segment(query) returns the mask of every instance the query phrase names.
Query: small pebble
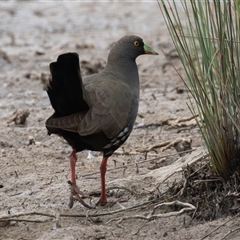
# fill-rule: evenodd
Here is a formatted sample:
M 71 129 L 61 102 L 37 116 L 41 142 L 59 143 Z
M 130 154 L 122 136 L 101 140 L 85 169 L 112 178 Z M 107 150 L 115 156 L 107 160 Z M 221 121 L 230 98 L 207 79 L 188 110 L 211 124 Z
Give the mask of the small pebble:
M 4 88 L 5 88 L 9 85 L 7 83 L 3 83 L 2 86 Z
M 2 156 L 6 156 L 6 152 L 5 149 L 1 149 L 1 154 Z
M 35 144 L 35 141 L 33 136 L 29 135 L 28 138 L 28 145 L 32 145 Z
M 35 71 L 32 71 L 27 73 L 26 72 L 25 77 L 30 79 L 33 80 L 39 80 L 41 78 L 41 74 L 40 73 Z
M 12 92 L 11 94 L 10 92 L 7 96 L 7 98 L 12 98 L 13 96 Z
M 38 141 L 36 141 L 35 144 L 36 146 L 40 146 L 42 143 Z

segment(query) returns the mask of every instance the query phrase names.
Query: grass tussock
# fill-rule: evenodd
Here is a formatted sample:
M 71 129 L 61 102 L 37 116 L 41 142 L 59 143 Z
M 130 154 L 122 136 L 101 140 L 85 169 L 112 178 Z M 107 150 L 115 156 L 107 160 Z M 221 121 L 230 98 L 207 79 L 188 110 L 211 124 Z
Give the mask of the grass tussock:
M 233 172 L 240 159 L 240 54 L 240 0 L 231 1 L 227 0 L 217 1 L 193 1 L 185 0 L 179 1 L 159 0 L 159 5 L 180 58 L 183 64 L 186 74 L 186 79 L 185 83 L 194 100 L 189 105 L 193 114 L 199 114 L 198 124 L 212 161 L 212 164 L 218 174 L 227 179 Z M 179 16 L 181 11 L 185 13 Z

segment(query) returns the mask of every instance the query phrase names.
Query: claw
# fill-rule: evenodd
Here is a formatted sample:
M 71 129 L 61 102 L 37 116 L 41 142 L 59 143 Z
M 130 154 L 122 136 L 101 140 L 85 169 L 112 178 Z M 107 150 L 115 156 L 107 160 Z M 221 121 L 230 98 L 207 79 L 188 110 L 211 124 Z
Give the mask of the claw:
M 76 185 L 77 184 L 74 184 L 70 181 L 68 181 L 68 184 L 70 184 L 71 193 L 70 196 L 70 201 L 68 205 L 70 209 L 71 207 L 72 209 L 74 202 L 74 200 L 76 200 L 82 204 L 84 206 L 90 209 L 94 209 L 95 207 L 96 206 L 92 206 L 84 202 L 84 200 L 79 196 L 81 195 L 85 198 L 90 197 L 81 191 L 79 189 Z

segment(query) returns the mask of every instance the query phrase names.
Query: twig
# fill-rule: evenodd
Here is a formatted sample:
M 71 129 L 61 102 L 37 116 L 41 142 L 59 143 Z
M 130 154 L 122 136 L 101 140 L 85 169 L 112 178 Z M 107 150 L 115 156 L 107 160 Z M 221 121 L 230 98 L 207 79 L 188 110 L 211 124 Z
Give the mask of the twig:
M 106 191 L 108 191 L 116 189 L 121 189 L 126 191 L 133 195 L 139 195 L 139 193 L 135 192 L 132 190 L 124 186 L 114 185 L 108 187 L 107 186 Z M 96 194 L 100 194 L 101 191 L 99 190 L 94 190 L 96 191 L 92 191 L 88 193 L 89 196 L 96 195 Z
M 153 123 L 142 125 L 141 125 L 134 127 L 134 129 L 145 128 L 153 127 L 157 127 L 167 125 L 172 126 L 176 126 L 180 127 L 184 126 L 185 128 L 186 124 L 179 124 L 183 122 L 189 121 L 198 117 L 200 115 L 196 114 L 198 115 L 192 115 L 188 117 L 169 118 L 169 119 L 164 120 L 157 123 Z M 189 125 L 196 125 L 196 123 L 192 123 Z
M 131 235 L 135 235 L 139 234 L 140 230 L 145 226 L 146 226 L 146 223 L 144 223 L 136 232 Z
M 210 163 L 207 163 L 203 165 L 203 166 L 192 173 L 191 173 L 189 177 L 191 177 L 200 171 L 208 165 Z M 208 155 L 207 153 L 207 155 L 206 158 Z
M 4 215 L 0 216 L 0 220 L 5 219 L 9 219 L 22 216 L 34 215 L 47 216 L 45 217 L 55 218 L 55 215 L 54 214 L 46 213 L 45 213 L 33 211 L 31 212 L 21 212 L 13 214 Z
M 116 222 L 116 225 L 120 228 L 125 229 L 127 229 L 120 224 L 122 222 L 121 219 L 120 220 Z
M 127 156 L 132 155 L 140 155 L 140 152 L 132 151 L 131 152 L 125 151 L 120 151 L 118 150 L 114 152 L 114 155 L 123 155 Z M 152 156 L 156 156 L 156 154 L 152 154 Z
M 56 217 L 55 228 L 58 229 L 56 228 L 61 228 L 61 222 L 60 215 L 61 217 L 60 212 L 61 211 L 57 211 L 56 213 Z
M 172 147 L 174 147 L 181 143 L 185 144 L 187 143 L 189 144 L 188 148 L 190 148 L 192 140 L 191 138 L 178 138 L 174 140 L 169 140 L 164 142 L 158 143 L 148 147 L 149 148 L 141 149 L 136 150 L 142 153 L 147 153 L 155 149 L 156 148 L 162 148 L 161 151 L 162 152 L 163 152 Z M 181 153 L 182 155 L 182 151 L 181 150 L 190 150 L 188 149 L 182 149 L 181 148 L 179 152 L 178 149 L 176 149 L 180 155 Z
M 208 179 L 198 180 L 194 180 L 193 183 L 197 184 L 205 182 L 211 182 L 222 181 L 222 179 L 220 178 L 216 178 L 214 179 Z
M 228 192 L 226 195 L 226 197 L 236 197 L 236 198 L 240 197 L 240 193 L 234 192 Z
M 139 129 L 153 127 L 159 127 L 165 125 L 166 125 L 166 121 L 160 121 L 162 122 L 154 123 L 146 124 L 142 125 L 142 124 L 135 127 L 133 128 L 135 129 Z
M 51 221 L 51 220 L 48 219 L 44 220 L 37 220 L 25 219 L 13 218 L 9 218 L 7 219 L 0 219 L 0 222 L 12 221 L 21 222 L 30 222 L 39 223 L 43 223 Z
M 237 228 L 233 230 L 231 230 L 220 240 L 224 240 L 228 238 L 227 237 L 234 233 L 238 231 L 240 231 L 240 227 Z
M 183 186 L 179 192 L 180 196 L 181 196 L 185 193 L 188 182 L 188 178 L 185 178 L 183 185 Z
M 4 215 L 0 216 L 0 221 L 9 221 L 10 218 L 13 222 L 13 220 L 15 221 L 17 217 L 24 216 L 37 215 L 44 216 L 56 219 L 56 214 L 45 213 L 41 212 L 31 211 L 33 212 L 21 212 L 13 214 Z M 154 200 L 149 201 L 136 205 L 126 208 L 113 211 L 100 213 L 96 213 L 88 214 L 87 216 L 90 217 L 94 217 L 103 216 L 112 215 L 125 211 L 127 211 L 144 206 L 145 205 L 151 204 L 154 202 L 156 202 L 155 198 Z M 61 213 L 63 214 L 59 214 L 59 217 L 76 217 L 81 218 L 79 217 L 85 218 L 87 214 L 67 214 Z M 89 211 L 86 212 L 89 213 Z
M 168 217 L 181 215 L 183 213 L 189 211 L 194 211 L 196 208 L 192 204 L 188 203 L 181 202 L 177 200 L 172 202 L 162 203 L 155 206 L 148 216 L 140 215 L 129 216 L 120 218 L 113 219 L 110 221 L 117 220 L 118 225 L 119 224 L 124 220 L 137 219 L 141 219 L 150 221 L 159 218 L 166 218 Z M 154 214 L 157 208 L 164 206 L 171 206 L 174 205 L 178 205 L 186 208 L 184 208 L 176 212 L 172 212 L 160 214 Z
M 219 229 L 220 228 L 227 224 L 228 222 L 232 221 L 232 220 L 240 215 L 240 213 L 238 213 L 238 214 L 226 221 L 222 224 L 216 228 L 206 235 L 199 240 L 202 240 L 208 237 L 213 233 Z
M 177 212 L 172 212 L 164 214 L 159 214 L 164 216 L 163 217 L 165 216 L 163 215 L 170 216 L 174 216 L 179 215 L 184 212 L 188 211 L 192 211 L 196 209 L 197 208 L 193 205 L 189 203 L 185 203 L 177 200 L 176 201 L 164 203 L 159 204 L 155 206 L 151 214 L 154 214 L 157 208 L 159 208 L 163 206 L 168 206 L 177 205 L 182 207 L 186 207 Z
M 136 150 L 141 153 L 149 152 L 156 148 L 164 147 L 164 146 L 168 145 L 173 141 L 169 140 L 167 141 L 155 144 L 151 146 L 148 146 L 150 147 L 143 149 L 145 148 L 141 149 Z
M 147 205 L 151 204 L 155 202 L 156 202 L 155 198 L 154 200 L 152 200 L 136 205 L 126 208 L 122 209 L 123 208 L 114 211 L 99 213 L 88 214 L 89 217 L 95 217 L 104 216 L 113 215 L 121 212 L 128 211 L 141 207 Z M 61 217 L 86 217 L 86 215 L 84 214 L 61 214 Z
M 198 209 L 198 203 L 199 205 L 198 201 L 196 204 L 196 208 L 189 222 L 187 227 L 189 227 L 195 217 L 196 213 Z

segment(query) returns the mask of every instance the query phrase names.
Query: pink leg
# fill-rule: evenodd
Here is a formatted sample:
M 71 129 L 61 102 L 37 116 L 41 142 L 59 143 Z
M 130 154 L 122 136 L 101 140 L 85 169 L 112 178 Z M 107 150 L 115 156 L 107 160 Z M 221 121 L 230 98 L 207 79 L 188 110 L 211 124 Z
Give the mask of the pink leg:
M 70 155 L 70 175 L 72 184 L 76 184 L 76 180 L 75 167 L 77 159 L 76 155 L 76 151 L 77 150 L 73 149 L 71 154 Z
M 107 166 L 107 162 L 108 158 L 106 157 L 105 156 L 102 160 L 100 167 L 101 179 L 101 194 L 100 198 L 98 202 L 98 204 L 103 205 L 105 205 L 107 202 L 106 194 L 105 181 L 105 177 Z
M 72 208 L 74 201 L 74 196 L 77 201 L 78 201 L 84 206 L 88 208 L 94 208 L 94 207 L 89 205 L 83 201 L 83 199 L 79 196 L 82 195 L 84 197 L 89 197 L 86 194 L 79 190 L 79 189 L 76 184 L 76 177 L 75 168 L 77 159 L 76 155 L 76 151 L 77 150 L 73 149 L 71 154 L 70 155 L 70 173 L 71 181 L 69 183 L 71 186 L 71 193 L 70 198 L 69 207 Z

